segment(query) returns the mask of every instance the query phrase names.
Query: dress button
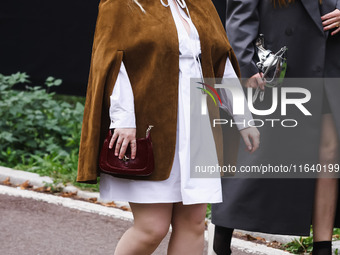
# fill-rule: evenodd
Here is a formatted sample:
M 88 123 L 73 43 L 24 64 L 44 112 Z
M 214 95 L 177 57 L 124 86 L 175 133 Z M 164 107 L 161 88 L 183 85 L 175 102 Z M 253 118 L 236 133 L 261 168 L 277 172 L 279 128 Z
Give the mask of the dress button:
M 291 36 L 293 33 L 293 29 L 291 28 L 286 28 L 285 33 L 287 36 Z

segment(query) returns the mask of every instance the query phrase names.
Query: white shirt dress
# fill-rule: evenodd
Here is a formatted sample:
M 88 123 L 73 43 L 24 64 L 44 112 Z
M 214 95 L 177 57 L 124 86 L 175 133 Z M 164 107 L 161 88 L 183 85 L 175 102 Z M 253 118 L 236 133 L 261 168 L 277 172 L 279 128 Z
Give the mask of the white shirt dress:
M 100 175 L 100 198 L 107 201 L 124 201 L 138 203 L 172 203 L 181 202 L 185 204 L 210 203 L 217 203 L 222 202 L 221 182 L 220 178 L 190 178 L 190 100 L 190 78 L 197 78 L 201 77 L 199 62 L 193 58 L 201 53 L 200 42 L 198 33 L 194 25 L 187 15 L 179 6 L 180 14 L 187 21 L 190 26 L 190 36 L 176 10 L 176 1 L 168 1 L 170 6 L 165 8 L 170 8 L 175 22 L 178 34 L 180 56 L 179 59 L 179 83 L 178 104 L 177 133 L 175 154 L 173 164 L 169 178 L 163 181 L 134 180 L 118 178 L 102 173 Z M 110 115 L 111 123 L 110 128 L 136 128 L 135 122 L 133 94 L 131 86 L 127 72 L 123 62 L 120 69 L 110 100 Z M 221 93 L 221 98 L 223 103 L 222 108 L 232 113 L 232 99 L 227 91 Z M 237 77 L 228 58 L 225 67 L 224 78 L 235 78 Z M 248 120 L 253 117 L 248 113 L 244 116 L 234 116 L 235 121 L 240 122 L 245 118 Z M 245 127 L 239 127 L 240 130 Z

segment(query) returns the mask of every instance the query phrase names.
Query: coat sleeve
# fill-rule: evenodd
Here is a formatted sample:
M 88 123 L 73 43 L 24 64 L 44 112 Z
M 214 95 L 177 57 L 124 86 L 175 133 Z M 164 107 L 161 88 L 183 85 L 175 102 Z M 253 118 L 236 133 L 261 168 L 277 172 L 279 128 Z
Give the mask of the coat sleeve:
M 336 7 L 336 9 L 340 10 L 340 0 L 337 0 Z
M 227 0 L 226 15 L 226 31 L 231 45 L 236 55 L 240 67 L 241 73 L 242 78 L 249 78 L 255 74 L 259 72 L 253 59 L 255 52 L 255 47 L 254 42 L 258 36 L 259 26 L 259 15 L 257 7 L 260 0 Z

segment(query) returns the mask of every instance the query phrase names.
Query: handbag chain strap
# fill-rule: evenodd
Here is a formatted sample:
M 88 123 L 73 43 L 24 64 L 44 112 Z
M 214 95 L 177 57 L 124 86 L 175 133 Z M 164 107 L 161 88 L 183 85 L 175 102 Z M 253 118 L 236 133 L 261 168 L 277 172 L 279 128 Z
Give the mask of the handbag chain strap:
M 152 128 L 153 127 L 155 127 L 153 125 L 149 125 L 148 129 L 146 131 L 146 136 L 147 138 Z

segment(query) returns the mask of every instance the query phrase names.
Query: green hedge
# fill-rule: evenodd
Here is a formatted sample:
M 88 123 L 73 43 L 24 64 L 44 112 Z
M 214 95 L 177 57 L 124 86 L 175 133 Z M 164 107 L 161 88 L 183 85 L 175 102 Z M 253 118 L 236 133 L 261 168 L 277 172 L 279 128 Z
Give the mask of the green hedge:
M 75 181 L 77 169 L 79 145 L 85 98 L 80 97 L 74 97 L 57 95 L 49 92 L 51 87 L 61 85 L 62 80 L 49 77 L 46 79 L 45 86 L 28 86 L 30 83 L 28 75 L 24 73 L 17 73 L 9 76 L 0 75 L 0 164 L 5 166 L 38 173 L 42 175 L 51 176 L 57 183 L 61 182 L 65 183 L 70 182 L 76 184 Z M 15 89 L 20 83 L 25 85 L 25 91 Z M 97 190 L 97 186 L 90 185 L 95 188 Z

